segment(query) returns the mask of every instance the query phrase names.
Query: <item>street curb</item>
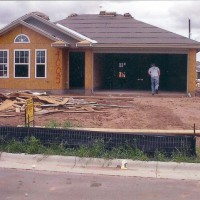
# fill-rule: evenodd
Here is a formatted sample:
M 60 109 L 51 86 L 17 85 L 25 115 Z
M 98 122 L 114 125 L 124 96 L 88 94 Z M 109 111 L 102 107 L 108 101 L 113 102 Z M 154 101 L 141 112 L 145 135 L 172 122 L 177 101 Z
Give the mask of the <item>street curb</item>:
M 136 161 L 125 159 L 115 159 L 111 160 L 92 158 L 83 158 L 71 156 L 52 156 L 37 154 L 33 155 L 25 154 L 13 154 L 4 152 L 0 154 L 0 168 L 24 169 L 38 171 L 36 170 L 48 171 L 61 172 L 65 172 L 93 174 L 115 175 L 122 176 L 132 176 L 143 177 L 160 178 L 179 179 L 196 180 L 200 180 L 200 164 L 194 163 L 184 163 L 168 162 L 146 161 Z

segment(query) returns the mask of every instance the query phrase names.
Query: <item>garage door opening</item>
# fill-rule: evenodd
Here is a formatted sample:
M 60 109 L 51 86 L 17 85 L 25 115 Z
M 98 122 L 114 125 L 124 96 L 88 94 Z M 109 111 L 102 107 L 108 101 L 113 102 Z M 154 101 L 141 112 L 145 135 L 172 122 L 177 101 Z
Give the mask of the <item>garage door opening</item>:
M 159 67 L 161 72 L 160 81 L 160 90 L 167 91 L 186 91 L 187 77 L 187 54 L 140 54 L 104 53 L 94 53 L 94 89 L 106 89 L 113 90 L 117 89 L 124 90 L 150 90 L 150 78 L 148 74 L 148 70 L 152 62 L 154 63 Z

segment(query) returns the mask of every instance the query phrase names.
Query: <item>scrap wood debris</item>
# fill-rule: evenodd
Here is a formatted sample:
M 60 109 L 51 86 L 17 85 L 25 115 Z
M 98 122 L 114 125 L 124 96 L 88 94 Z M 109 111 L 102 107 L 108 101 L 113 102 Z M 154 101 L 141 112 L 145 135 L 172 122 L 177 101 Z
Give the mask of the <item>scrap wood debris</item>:
M 1 103 L 0 107 L 0 111 L 3 111 L 9 109 L 14 105 L 16 101 L 12 101 L 12 100 L 7 99 L 2 103 Z
M 88 101 L 84 99 L 77 99 L 70 97 L 64 97 L 49 95 L 48 96 L 46 92 L 41 93 L 37 92 L 25 91 L 20 91 L 18 92 L 14 92 L 5 94 L 1 93 L 0 94 L 0 112 L 6 112 L 2 114 L 0 114 L 0 117 L 13 117 L 16 115 L 10 115 L 6 113 L 11 112 L 13 112 L 20 113 L 25 111 L 26 105 L 26 100 L 30 98 L 33 98 L 34 102 L 34 109 L 35 115 L 44 115 L 61 112 L 68 113 L 106 113 L 105 109 L 112 108 L 131 108 L 128 106 L 111 105 L 107 104 L 103 103 L 103 104 L 92 101 Z

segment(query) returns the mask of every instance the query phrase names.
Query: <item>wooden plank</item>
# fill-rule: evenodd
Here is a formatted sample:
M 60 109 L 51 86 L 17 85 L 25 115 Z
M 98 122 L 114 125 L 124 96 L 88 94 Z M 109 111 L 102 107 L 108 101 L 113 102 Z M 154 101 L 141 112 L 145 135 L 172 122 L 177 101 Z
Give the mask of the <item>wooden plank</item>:
M 60 105 L 56 104 L 44 104 L 40 106 L 42 108 L 45 107 L 43 108 L 48 107 L 58 107 Z
M 60 103 L 59 101 L 59 105 L 65 105 L 69 100 L 69 98 L 64 98 Z
M 102 104 L 94 104 L 94 106 L 100 106 L 105 107 L 109 107 L 122 108 L 133 108 L 133 106 L 124 106 L 116 105 Z
M 16 102 L 17 101 L 11 101 L 13 100 L 6 99 L 0 106 L 0 111 L 6 110 L 11 108 Z
M 20 113 L 21 111 L 22 110 L 18 107 L 16 107 L 15 110 L 17 113 Z
M 61 110 L 42 110 L 34 113 L 36 114 L 34 115 L 45 115 L 57 113 L 64 112 Z
M 14 93 L 10 93 L 8 96 L 7 94 L 8 98 L 16 98 L 17 97 L 24 98 L 28 99 L 26 98 L 30 98 L 34 95 L 23 92 L 12 92 Z
M 196 130 L 194 135 L 194 130 L 171 130 L 153 129 L 123 129 L 105 128 L 79 128 L 75 127 L 77 128 L 73 128 L 71 129 L 80 130 L 97 131 L 108 133 L 107 132 L 117 133 L 130 134 L 138 134 L 143 135 L 141 134 L 160 135 L 189 135 L 200 136 L 200 130 Z
M 16 105 L 25 105 L 26 102 L 20 102 L 16 101 L 15 104 Z
M 1 114 L 0 117 L 16 117 L 16 115 L 10 115 L 6 114 L 8 115 L 4 114 Z
M 62 111 L 65 113 L 107 113 L 107 111 L 88 111 L 78 110 L 80 111 L 74 110 L 76 111 Z
M 60 105 L 64 105 L 68 102 L 69 98 L 64 98 L 61 102 L 57 100 L 54 99 L 54 98 L 43 96 L 37 96 L 38 99 L 42 101 L 46 102 L 50 104 Z
M 13 104 L 13 106 L 16 108 L 20 108 L 21 110 L 21 106 L 17 104 Z
M 52 104 L 57 104 L 60 103 L 53 98 L 45 96 L 37 96 L 38 99 L 44 102 Z
M 93 112 L 95 110 L 91 107 L 90 107 L 86 106 L 88 107 L 84 106 L 79 109 L 88 111 Z
M 18 97 L 16 97 L 16 101 L 17 99 L 20 103 L 21 102 L 25 103 L 27 101 L 25 99 Z

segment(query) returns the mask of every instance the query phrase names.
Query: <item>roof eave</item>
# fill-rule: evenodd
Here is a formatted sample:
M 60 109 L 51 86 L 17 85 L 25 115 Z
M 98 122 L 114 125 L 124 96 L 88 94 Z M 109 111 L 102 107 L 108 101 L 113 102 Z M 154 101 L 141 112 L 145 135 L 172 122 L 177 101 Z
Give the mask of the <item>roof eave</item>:
M 70 46 L 70 44 L 63 41 L 56 41 L 58 42 L 53 42 L 51 45 L 51 47 L 62 48 L 69 48 Z
M 92 47 L 93 45 L 94 44 L 89 41 L 85 40 L 84 40 L 80 42 L 78 42 L 76 43 L 76 47 Z
M 119 43 L 113 44 L 99 43 L 95 43 L 97 44 L 92 44 L 93 47 L 102 47 L 106 48 L 104 47 L 110 48 L 108 47 L 113 48 L 135 48 L 133 47 L 138 48 L 173 48 L 190 49 L 195 49 L 200 50 L 200 45 L 196 44 L 130 44 L 132 43 L 125 44 L 121 43 L 121 44 Z

